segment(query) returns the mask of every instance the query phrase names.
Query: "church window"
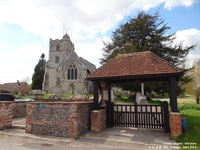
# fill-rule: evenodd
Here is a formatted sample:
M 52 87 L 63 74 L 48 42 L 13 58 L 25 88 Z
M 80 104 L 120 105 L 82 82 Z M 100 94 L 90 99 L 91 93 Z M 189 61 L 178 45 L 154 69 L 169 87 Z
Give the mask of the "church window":
M 59 51 L 60 49 L 60 45 L 56 45 L 56 50 Z
M 59 63 L 59 57 L 57 55 L 55 58 L 55 63 Z
M 70 64 L 68 68 L 68 72 L 67 77 L 68 80 L 73 80 L 77 79 L 77 69 L 75 64 Z

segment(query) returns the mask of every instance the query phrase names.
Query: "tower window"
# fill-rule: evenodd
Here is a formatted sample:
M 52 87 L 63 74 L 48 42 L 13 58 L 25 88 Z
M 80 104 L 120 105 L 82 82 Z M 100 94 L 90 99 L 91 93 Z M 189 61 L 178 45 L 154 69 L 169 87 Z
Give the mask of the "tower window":
M 55 63 L 59 63 L 59 57 L 57 55 L 55 58 Z
M 68 80 L 76 80 L 77 78 L 77 69 L 75 64 L 70 64 L 68 68 L 68 72 L 67 77 Z
M 59 51 L 60 49 L 60 45 L 56 45 L 56 50 Z

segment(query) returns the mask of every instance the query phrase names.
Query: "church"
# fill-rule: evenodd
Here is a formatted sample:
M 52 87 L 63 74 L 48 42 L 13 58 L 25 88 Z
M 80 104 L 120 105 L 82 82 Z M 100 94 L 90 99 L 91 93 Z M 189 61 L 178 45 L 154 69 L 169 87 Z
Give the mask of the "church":
M 74 45 L 67 34 L 65 34 L 61 40 L 57 39 L 54 40 L 50 39 L 49 52 L 49 59 L 46 63 L 45 66 L 45 70 L 43 86 L 43 90 L 44 90 L 50 93 L 62 94 L 66 93 L 67 94 L 86 94 L 90 93 L 92 89 L 92 85 L 91 81 L 86 80 L 86 78 L 89 74 L 94 72 L 96 70 L 96 66 L 83 58 L 78 56 L 75 51 Z

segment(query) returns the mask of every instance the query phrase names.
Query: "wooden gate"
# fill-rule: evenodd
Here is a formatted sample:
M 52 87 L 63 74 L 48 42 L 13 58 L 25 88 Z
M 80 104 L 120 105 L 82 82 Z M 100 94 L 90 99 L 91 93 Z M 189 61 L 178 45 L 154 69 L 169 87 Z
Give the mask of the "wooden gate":
M 113 121 L 112 123 L 113 125 L 114 126 L 129 127 L 144 128 L 163 129 L 165 129 L 165 132 L 169 132 L 169 118 L 168 103 L 166 102 L 164 102 L 160 104 L 162 105 L 143 105 L 133 104 L 135 105 L 118 104 L 112 105 L 113 107 L 112 112 L 113 110 L 113 116 L 112 114 Z

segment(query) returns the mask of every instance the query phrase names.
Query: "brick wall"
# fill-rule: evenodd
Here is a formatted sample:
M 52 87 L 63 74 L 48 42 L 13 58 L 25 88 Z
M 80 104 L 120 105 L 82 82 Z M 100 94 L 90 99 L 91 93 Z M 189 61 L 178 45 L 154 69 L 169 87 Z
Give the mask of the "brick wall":
M 104 109 L 100 109 L 102 110 L 93 110 L 91 113 L 91 131 L 94 132 L 99 132 L 104 128 L 106 127 L 106 110 Z
M 82 134 L 88 130 L 90 129 L 91 116 L 91 112 L 93 104 L 91 101 L 76 101 L 72 102 L 37 102 L 27 103 L 26 128 L 26 132 L 29 133 L 42 135 L 46 135 L 64 137 L 68 137 L 75 138 Z
M 2 129 L 11 128 L 12 126 L 13 111 L 12 106 L 13 108 L 13 102 L 0 102 L 0 129 Z
M 169 119 L 170 124 L 171 136 L 172 139 L 176 139 L 178 136 L 182 134 L 181 118 L 181 117 L 180 113 L 174 112 L 170 112 L 169 118 L 170 120 Z

